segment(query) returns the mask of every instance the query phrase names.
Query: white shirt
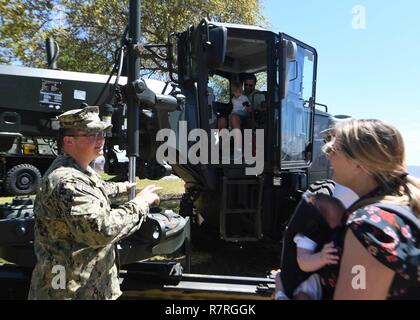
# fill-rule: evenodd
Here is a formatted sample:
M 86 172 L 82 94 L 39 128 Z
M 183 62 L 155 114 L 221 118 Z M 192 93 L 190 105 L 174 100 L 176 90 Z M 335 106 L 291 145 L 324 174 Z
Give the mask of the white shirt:
M 338 198 L 342 202 L 346 209 L 356 201 L 359 197 L 354 191 L 340 184 L 336 183 L 334 188 L 333 197 Z
M 249 102 L 248 98 L 244 95 L 240 95 L 238 98 L 234 97 L 232 97 L 232 103 L 233 107 L 232 112 L 235 113 L 235 112 L 242 113 L 247 112 L 245 107 L 243 105 L 244 102 Z
M 309 238 L 299 233 L 298 234 L 297 233 L 293 239 L 293 240 L 298 248 L 309 250 L 309 251 L 314 252 L 318 244 Z

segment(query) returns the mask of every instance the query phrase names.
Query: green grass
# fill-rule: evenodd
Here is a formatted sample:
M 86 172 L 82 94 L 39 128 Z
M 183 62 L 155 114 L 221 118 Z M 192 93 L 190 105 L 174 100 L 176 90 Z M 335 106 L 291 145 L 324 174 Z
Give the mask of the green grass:
M 141 180 L 137 178 L 137 189 L 140 190 L 146 186 L 152 184 L 154 184 L 163 188 L 162 190 L 157 193 L 164 195 L 169 194 L 180 194 L 184 193 L 184 182 L 180 179 L 163 179 L 157 180 L 141 179 Z M 108 175 L 104 173 L 102 174 L 101 175 L 102 179 L 107 180 L 111 179 L 113 176 Z
M 162 187 L 162 190 L 158 191 L 159 196 L 160 195 L 181 195 L 183 194 L 185 189 L 184 187 L 184 183 L 185 182 L 180 179 L 175 179 L 153 180 L 143 179 L 137 182 L 137 189 L 141 189 L 148 185 L 153 184 Z
M 137 183 L 136 187 L 138 191 L 149 185 L 153 184 L 157 186 L 162 187 L 162 190 L 158 191 L 159 196 L 164 196 L 164 198 L 169 198 L 173 196 L 179 196 L 183 194 L 185 189 L 184 186 L 184 181 L 180 179 L 163 179 L 157 180 L 141 179 L 141 180 L 137 178 L 136 183 Z M 107 180 L 111 179 L 113 177 L 106 174 L 101 174 L 102 179 Z
M 153 180 L 143 179 L 141 180 L 137 179 L 137 190 L 140 190 L 146 186 L 152 184 L 154 184 L 163 188 L 162 190 L 158 191 L 158 193 L 163 199 L 175 197 L 179 197 L 184 191 L 184 182 L 180 179 L 167 179 Z M 14 197 L 12 196 L 7 196 L 3 197 L 0 197 L 0 204 L 11 203 Z M 102 178 L 106 180 L 112 177 L 103 173 Z M 29 197 L 33 198 L 36 196 L 32 195 Z
M 15 197 L 16 196 L 3 196 L 5 197 L 0 197 L 0 205 L 3 204 L 7 203 L 11 203 L 12 201 Z M 35 195 L 31 195 L 30 197 L 34 199 L 35 197 Z M 25 198 L 28 196 L 24 196 Z

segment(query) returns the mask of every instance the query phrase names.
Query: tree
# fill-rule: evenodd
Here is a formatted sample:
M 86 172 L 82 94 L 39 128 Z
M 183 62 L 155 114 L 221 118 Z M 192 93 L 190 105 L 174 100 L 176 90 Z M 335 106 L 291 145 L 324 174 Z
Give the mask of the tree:
M 0 62 L 12 63 L 19 62 L 27 66 L 46 67 L 44 43 L 47 36 L 53 36 L 60 48 L 60 55 L 57 63 L 61 69 L 68 70 L 101 73 L 108 73 L 111 69 L 114 62 L 116 49 L 119 45 L 122 33 L 128 22 L 128 1 L 111 0 L 0 0 Z M 141 5 L 142 19 L 141 23 L 143 42 L 148 43 L 166 43 L 168 32 L 185 30 L 190 24 L 196 24 L 203 18 L 215 21 L 247 24 L 264 26 L 266 21 L 262 13 L 259 0 L 142 0 Z M 165 66 L 154 57 L 150 55 L 143 59 L 146 68 L 153 68 L 153 64 L 157 62 L 158 70 L 165 71 Z
M 8 63 L 13 62 L 20 62 L 29 66 L 35 66 L 40 64 L 40 62 L 45 60 L 44 40 L 54 30 L 54 34 L 60 34 L 64 30 L 58 26 L 54 25 L 56 17 L 51 13 L 57 2 L 52 0 L 27 1 L 5 0 L 0 0 L 0 61 Z

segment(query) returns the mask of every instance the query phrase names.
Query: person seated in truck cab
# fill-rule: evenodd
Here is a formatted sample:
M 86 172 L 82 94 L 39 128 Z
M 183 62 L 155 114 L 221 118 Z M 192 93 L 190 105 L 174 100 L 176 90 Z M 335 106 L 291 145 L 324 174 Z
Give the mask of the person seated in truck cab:
M 247 97 L 243 94 L 242 89 L 240 83 L 234 83 L 232 86 L 232 94 L 233 92 L 232 103 L 233 107 L 229 118 L 230 122 L 230 127 L 233 129 L 241 129 L 242 126 L 246 125 L 250 118 L 250 114 L 252 110 L 251 106 Z
M 218 120 L 218 126 L 219 130 L 227 128 L 229 123 L 231 129 L 240 129 L 248 125 L 251 116 L 250 114 L 252 110 L 248 98 L 243 94 L 242 89 L 242 83 L 233 83 L 231 89 L 232 87 L 232 97 L 231 102 L 228 106 L 231 108 L 227 108 L 227 105 L 224 105 L 225 107 Z M 230 113 L 226 112 L 231 109 Z
M 264 123 L 265 114 L 267 110 L 266 105 L 266 98 L 264 93 L 256 89 L 257 77 L 253 74 L 247 74 L 244 78 L 244 93 L 247 97 L 251 105 L 252 109 L 252 117 L 254 126 L 258 126 Z

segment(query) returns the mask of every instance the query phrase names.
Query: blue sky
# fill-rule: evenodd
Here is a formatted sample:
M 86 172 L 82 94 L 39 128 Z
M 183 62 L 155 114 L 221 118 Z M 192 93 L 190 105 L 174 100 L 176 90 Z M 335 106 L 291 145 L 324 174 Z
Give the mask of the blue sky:
M 420 1 L 414 0 L 389 1 L 369 0 L 354 1 L 348 0 L 298 0 L 294 1 L 274 0 L 263 0 L 262 5 L 272 31 L 287 33 L 316 48 L 319 54 L 317 89 L 317 102 L 327 104 L 331 114 L 347 114 L 359 118 L 378 118 L 394 124 L 403 134 L 407 151 L 407 164 L 420 166 Z M 359 10 L 353 13 L 352 9 L 359 4 L 365 11 L 365 28 L 360 24 L 361 29 L 353 29 L 353 23 L 361 20 L 363 12 Z

